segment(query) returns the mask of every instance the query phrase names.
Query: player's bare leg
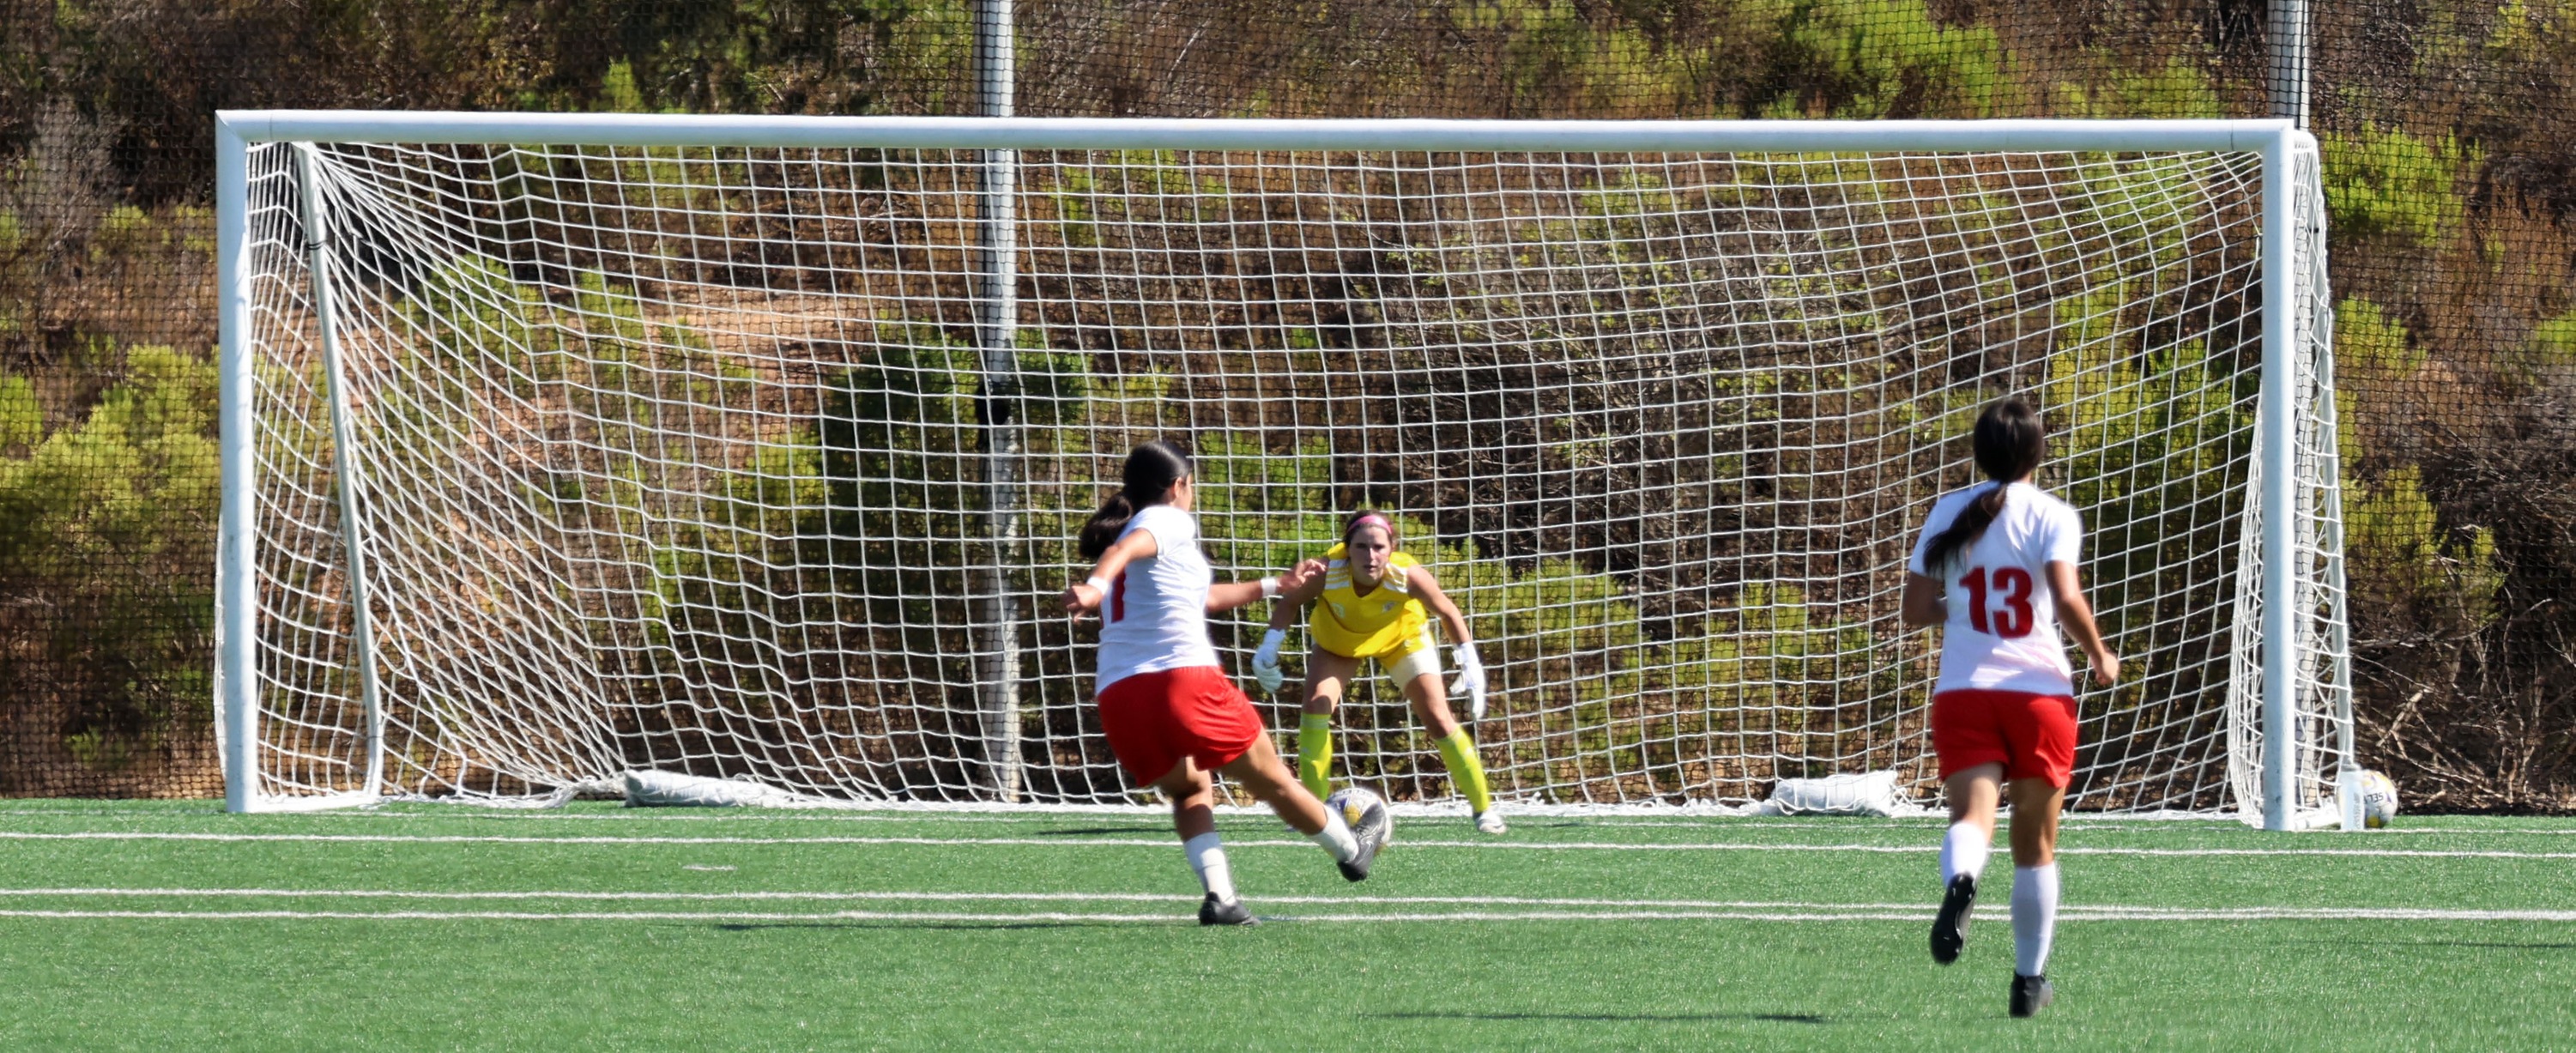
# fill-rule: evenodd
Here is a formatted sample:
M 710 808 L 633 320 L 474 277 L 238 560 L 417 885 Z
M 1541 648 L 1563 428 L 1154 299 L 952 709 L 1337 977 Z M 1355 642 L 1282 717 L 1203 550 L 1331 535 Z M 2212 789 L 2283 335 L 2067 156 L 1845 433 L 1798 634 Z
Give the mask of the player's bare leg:
M 1212 780 L 1186 757 L 1155 786 L 1171 801 L 1176 832 L 1182 841 L 1189 864 L 1201 881 L 1205 894 L 1198 914 L 1201 925 L 1254 925 L 1258 922 L 1241 902 L 1231 879 L 1230 866 L 1215 828 L 1212 810 Z
M 2015 936 L 2016 966 L 2010 1001 L 2011 1016 L 2028 1018 L 2053 1001 L 2053 989 L 2043 973 L 2051 946 L 2059 896 L 2055 851 L 2064 790 L 2043 779 L 2025 778 L 2011 781 L 2013 816 L 2010 833 L 2016 869 L 2012 894 L 2012 922 Z
M 1272 809 L 1282 820 L 1331 852 L 1346 880 L 1365 880 L 1382 839 L 1365 830 L 1356 830 L 1303 786 L 1280 759 L 1265 734 L 1242 755 L 1218 770 Z
M 1448 706 L 1442 677 L 1436 673 L 1415 676 L 1403 686 L 1416 718 L 1430 731 L 1454 786 L 1468 800 L 1475 826 L 1481 833 L 1496 834 L 1507 832 L 1507 825 L 1492 804 L 1489 785 L 1476 746 Z
M 1943 900 L 1931 930 L 1930 949 L 1936 963 L 1946 965 L 1958 960 L 1976 901 L 1981 874 L 1990 851 L 2001 790 L 2002 764 L 1988 763 L 1956 772 L 1945 783 L 1945 796 L 1950 803 L 1951 820 L 1940 855 Z

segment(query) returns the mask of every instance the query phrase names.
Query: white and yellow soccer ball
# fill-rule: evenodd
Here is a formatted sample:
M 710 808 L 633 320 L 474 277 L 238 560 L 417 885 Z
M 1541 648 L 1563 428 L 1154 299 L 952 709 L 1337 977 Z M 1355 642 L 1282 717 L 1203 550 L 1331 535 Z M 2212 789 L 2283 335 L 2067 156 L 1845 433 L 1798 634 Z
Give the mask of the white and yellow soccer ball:
M 1392 839 L 1392 815 L 1381 797 L 1369 789 L 1353 786 L 1336 791 L 1326 798 L 1325 805 L 1341 815 L 1356 837 L 1374 841 L 1381 847 Z
M 2376 829 L 2388 826 L 2399 812 L 2399 798 L 2392 781 L 2382 773 L 2365 769 L 2359 778 L 2363 821 L 2365 828 Z

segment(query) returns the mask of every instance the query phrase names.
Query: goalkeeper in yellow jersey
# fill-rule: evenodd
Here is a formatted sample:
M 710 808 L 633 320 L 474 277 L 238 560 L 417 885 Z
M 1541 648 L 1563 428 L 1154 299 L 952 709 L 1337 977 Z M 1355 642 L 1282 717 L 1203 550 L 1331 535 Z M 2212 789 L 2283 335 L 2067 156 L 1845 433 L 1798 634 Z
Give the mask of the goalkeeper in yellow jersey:
M 1342 542 L 1324 554 L 1324 573 L 1283 594 L 1252 664 L 1255 676 L 1265 689 L 1276 693 L 1283 681 L 1278 655 L 1290 620 L 1312 603 L 1309 631 L 1314 644 L 1306 665 L 1306 687 L 1297 755 L 1300 780 L 1320 798 L 1330 789 L 1331 717 L 1362 661 L 1372 659 L 1403 692 L 1420 720 L 1432 733 L 1455 787 L 1470 803 L 1478 831 L 1500 835 L 1507 827 L 1496 810 L 1474 741 L 1449 710 L 1428 616 L 1436 614 L 1449 635 L 1459 672 L 1456 690 L 1469 696 L 1471 721 L 1482 717 L 1486 706 L 1485 676 L 1465 620 L 1425 567 L 1401 550 L 1396 527 L 1389 518 L 1364 508 L 1346 522 Z

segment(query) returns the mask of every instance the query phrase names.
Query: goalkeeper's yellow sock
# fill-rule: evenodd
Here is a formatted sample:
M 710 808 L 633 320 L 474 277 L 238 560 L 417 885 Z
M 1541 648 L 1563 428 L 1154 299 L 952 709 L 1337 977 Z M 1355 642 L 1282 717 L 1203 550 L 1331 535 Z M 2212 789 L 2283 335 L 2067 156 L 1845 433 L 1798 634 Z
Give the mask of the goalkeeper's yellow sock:
M 1438 740 L 1436 744 L 1443 758 L 1452 781 L 1467 798 L 1473 811 L 1480 815 L 1491 808 L 1490 788 L 1475 744 L 1465 727 L 1461 727 L 1448 737 Z
M 1307 714 L 1302 717 L 1299 735 L 1298 768 L 1301 782 L 1319 799 L 1329 795 L 1329 775 L 1332 747 L 1329 715 Z

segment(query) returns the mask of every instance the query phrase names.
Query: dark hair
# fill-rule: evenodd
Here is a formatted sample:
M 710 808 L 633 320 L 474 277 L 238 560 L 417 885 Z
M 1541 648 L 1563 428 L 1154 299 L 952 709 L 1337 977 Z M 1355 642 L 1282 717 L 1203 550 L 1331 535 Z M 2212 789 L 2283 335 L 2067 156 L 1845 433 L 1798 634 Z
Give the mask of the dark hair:
M 1391 548 L 1401 549 L 1400 535 L 1393 518 L 1373 508 L 1363 507 L 1352 512 L 1346 520 L 1341 533 L 1341 542 L 1347 546 L 1353 533 L 1369 519 L 1374 517 L 1382 522 L 1388 534 Z
M 1078 550 L 1084 558 L 1095 560 L 1111 546 L 1138 509 L 1165 502 L 1174 484 L 1193 474 L 1193 463 L 1189 455 L 1171 442 L 1156 439 L 1133 448 L 1123 469 L 1123 490 L 1109 497 L 1084 525 L 1078 537 Z
M 1986 405 L 1973 427 L 1974 462 L 1995 484 L 1976 496 L 1945 530 L 1933 538 L 1926 553 L 1926 567 L 1937 571 L 1944 569 L 1964 549 L 1979 538 L 2005 508 L 2007 485 L 2034 472 L 2046 452 L 2045 428 L 2038 414 L 2018 398 L 2006 398 Z

